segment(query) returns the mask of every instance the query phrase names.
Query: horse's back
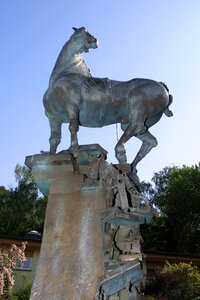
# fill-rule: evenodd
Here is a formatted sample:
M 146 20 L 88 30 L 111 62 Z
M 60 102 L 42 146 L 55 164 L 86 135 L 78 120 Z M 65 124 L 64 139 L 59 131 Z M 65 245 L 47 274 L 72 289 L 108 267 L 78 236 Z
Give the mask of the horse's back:
M 67 107 L 69 105 L 74 105 L 78 109 L 79 115 L 78 117 L 80 125 L 87 127 L 100 127 L 116 123 L 128 123 L 133 113 L 138 111 L 139 114 L 143 115 L 147 119 L 161 113 L 161 115 L 168 104 L 169 98 L 166 88 L 158 82 L 153 80 L 138 78 L 127 81 L 117 81 L 106 78 L 99 78 L 89 77 L 78 74 L 69 74 L 61 78 L 52 86 L 48 89 L 44 99 L 44 104 L 47 116 L 53 114 L 63 122 L 68 122 Z

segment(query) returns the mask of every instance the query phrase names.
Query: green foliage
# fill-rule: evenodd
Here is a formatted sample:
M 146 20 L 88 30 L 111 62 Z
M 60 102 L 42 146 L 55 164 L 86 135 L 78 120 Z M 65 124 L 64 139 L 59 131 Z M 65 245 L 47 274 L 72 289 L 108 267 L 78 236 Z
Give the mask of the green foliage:
M 142 231 L 145 240 L 146 240 L 145 236 L 150 237 L 148 242 L 145 241 L 144 248 L 150 250 L 159 250 L 172 251 L 184 253 L 200 253 L 200 172 L 198 167 L 187 167 L 185 166 L 181 168 L 173 167 L 167 167 L 158 173 L 155 174 L 152 180 L 154 183 L 154 187 L 150 185 L 150 192 L 148 195 L 151 201 L 159 210 L 159 215 L 155 218 L 151 224 L 143 226 Z
M 22 166 L 19 164 L 17 164 L 14 171 L 15 175 L 15 178 L 19 185 L 22 182 L 24 182 L 28 183 L 33 182 L 33 177 L 31 171 L 25 166 L 26 165 Z
M 145 295 L 153 296 L 157 299 L 176 300 L 196 300 L 200 299 L 200 274 L 197 268 L 189 264 L 184 263 L 176 264 L 171 264 L 167 263 L 162 271 L 158 271 L 153 278 L 151 278 L 144 291 Z
M 16 168 L 16 172 L 18 180 L 18 186 L 15 188 L 5 189 L 5 187 L 0 187 L 0 232 L 5 234 L 16 235 L 22 235 L 32 230 L 43 231 L 44 218 L 47 200 L 47 198 L 39 196 L 38 190 L 33 180 L 30 175 L 30 171 L 25 167 L 20 168 L 19 164 Z
M 12 300 L 29 300 L 30 295 L 32 286 L 31 284 L 28 285 L 22 288 L 17 290 L 18 291 L 15 291 L 13 295 Z
M 140 191 L 143 196 L 148 199 L 151 203 L 153 202 L 153 198 L 155 193 L 155 191 L 151 183 L 143 181 L 142 181 L 140 185 Z
M 155 252 L 158 251 L 174 251 L 174 246 L 175 242 L 173 238 L 173 235 L 167 223 L 168 223 L 168 219 L 161 215 L 159 215 L 154 217 L 150 224 L 144 224 L 141 226 L 141 230 L 142 236 L 144 241 L 142 245 L 143 249 Z
M 146 295 L 148 296 L 143 295 L 142 296 L 141 300 L 157 300 L 153 297 L 151 296 Z

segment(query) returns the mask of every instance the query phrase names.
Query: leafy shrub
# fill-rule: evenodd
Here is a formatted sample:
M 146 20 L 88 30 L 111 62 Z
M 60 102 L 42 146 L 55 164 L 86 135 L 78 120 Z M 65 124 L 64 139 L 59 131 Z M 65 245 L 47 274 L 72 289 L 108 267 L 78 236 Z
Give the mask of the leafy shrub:
M 153 277 L 149 281 L 145 288 L 144 293 L 146 295 L 153 296 L 157 300 L 200 300 L 200 274 L 197 267 L 193 266 L 189 264 L 184 263 L 174 264 L 167 263 L 162 271 L 157 271 Z
M 151 296 L 146 295 L 148 296 L 143 295 L 142 296 L 141 300 L 157 300 L 153 297 Z
M 32 284 L 30 284 L 25 287 L 20 289 L 15 292 L 14 293 L 12 299 L 13 300 L 29 300 L 30 295 L 32 286 Z

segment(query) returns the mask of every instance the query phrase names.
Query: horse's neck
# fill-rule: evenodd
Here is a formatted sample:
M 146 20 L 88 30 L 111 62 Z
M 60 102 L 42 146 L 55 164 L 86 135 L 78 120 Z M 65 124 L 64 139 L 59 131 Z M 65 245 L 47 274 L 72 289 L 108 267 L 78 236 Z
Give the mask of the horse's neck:
M 91 76 L 90 72 L 85 63 L 82 54 L 76 49 L 76 45 L 69 40 L 63 47 L 58 57 L 50 77 L 50 80 L 49 85 L 56 81 L 55 80 L 59 78 L 63 75 L 66 75 L 72 73 L 76 73 L 81 74 L 87 76 Z

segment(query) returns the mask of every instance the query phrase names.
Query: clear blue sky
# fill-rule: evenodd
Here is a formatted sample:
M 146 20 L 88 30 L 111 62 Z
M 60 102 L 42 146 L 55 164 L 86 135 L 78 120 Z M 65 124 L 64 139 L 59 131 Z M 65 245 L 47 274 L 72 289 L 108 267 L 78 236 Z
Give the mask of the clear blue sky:
M 1 87 L 0 100 L 1 105 L 0 114 L 0 141 L 1 145 L 0 166 L 0 184 L 7 187 L 16 185 L 14 177 L 14 168 L 17 163 L 23 164 L 26 156 L 39 153 L 43 150 L 48 150 L 49 128 L 48 120 L 44 113 L 42 98 L 47 86 L 50 74 L 59 52 L 72 33 L 72 26 L 78 27 L 85 26 L 88 31 L 99 39 L 99 48 L 94 50 L 84 56 L 85 60 L 93 75 L 97 77 L 106 77 L 123 81 L 138 77 L 148 78 L 165 82 L 174 98 L 174 102 L 171 107 L 175 115 L 171 119 L 164 116 L 150 131 L 157 138 L 159 143 L 143 161 L 138 164 L 138 173 L 141 180 L 149 181 L 152 177 L 154 172 L 160 170 L 165 166 L 174 164 L 179 166 L 197 164 L 200 160 L 200 138 L 199 134 L 200 118 L 200 0 L 187 1 L 177 0 L 162 1 L 158 0 L 103 0 L 99 1 L 91 0 L 2 0 L 0 14 L 0 62 L 1 67 L 0 78 Z M 115 163 L 114 148 L 116 141 L 116 131 L 114 125 L 100 129 L 91 129 L 81 128 L 79 135 L 79 144 L 98 143 L 109 152 L 108 161 Z M 126 145 L 128 159 L 130 163 L 140 147 L 140 141 L 133 137 Z M 69 140 L 68 125 L 64 125 L 62 142 L 57 151 L 69 148 Z

